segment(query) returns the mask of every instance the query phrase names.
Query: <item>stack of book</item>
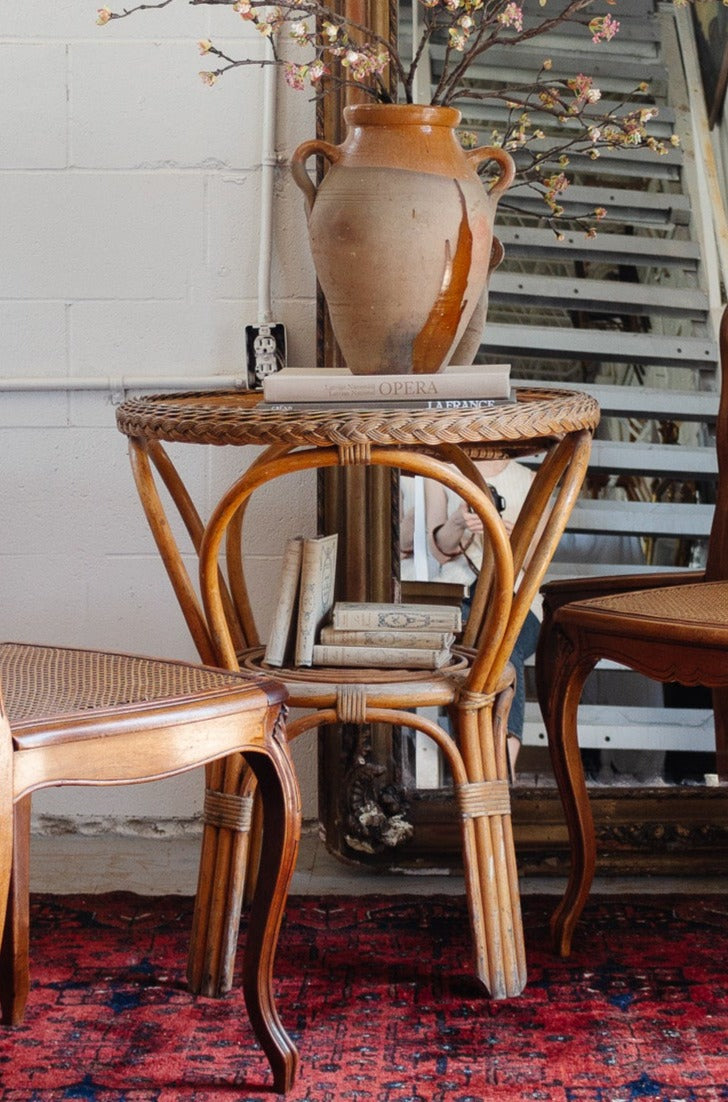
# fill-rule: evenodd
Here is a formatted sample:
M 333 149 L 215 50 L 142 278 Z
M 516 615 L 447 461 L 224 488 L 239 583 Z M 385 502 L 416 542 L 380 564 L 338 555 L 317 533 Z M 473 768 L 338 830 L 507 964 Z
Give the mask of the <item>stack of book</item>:
M 334 605 L 332 623 L 321 628 L 320 642 L 313 646 L 313 664 L 338 667 L 411 668 L 437 669 L 447 664 L 451 656 L 451 647 L 462 625 L 460 608 L 453 606 L 424 604 L 366 603 L 338 602 Z
M 345 368 L 286 368 L 266 376 L 263 383 L 264 401 L 258 408 L 281 410 L 329 407 L 334 408 L 396 408 L 461 409 L 487 407 L 502 404 L 510 400 L 510 364 L 488 364 L 462 367 L 449 367 L 435 374 L 411 375 L 354 375 Z
M 328 620 L 334 601 L 334 590 L 338 536 L 334 534 L 326 537 L 314 538 L 296 537 L 288 541 L 284 554 L 282 578 L 268 645 L 264 655 L 264 662 L 271 667 L 312 665 L 314 646 L 317 641 L 321 627 Z

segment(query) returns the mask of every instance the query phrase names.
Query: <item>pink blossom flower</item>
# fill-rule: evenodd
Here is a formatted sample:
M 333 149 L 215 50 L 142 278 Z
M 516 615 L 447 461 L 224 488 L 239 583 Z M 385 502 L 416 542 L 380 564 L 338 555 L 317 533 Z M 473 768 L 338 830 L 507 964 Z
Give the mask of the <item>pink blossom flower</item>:
M 305 78 L 307 71 L 307 66 L 303 65 L 297 65 L 291 61 L 284 64 L 284 78 L 287 85 L 296 90 L 303 90 L 305 86 Z
M 290 27 L 290 36 L 301 45 L 309 39 L 309 31 L 308 24 L 303 20 L 299 20 L 299 21 L 292 23 Z
M 310 83 L 315 86 L 327 75 L 329 71 L 323 61 L 318 59 L 310 65 L 308 75 Z
M 575 106 L 578 111 L 583 105 L 587 103 L 596 103 L 601 97 L 601 91 L 593 85 L 593 79 L 580 73 L 577 77 L 569 79 L 566 83 L 575 96 Z M 572 107 L 571 114 L 576 113 Z
M 520 32 L 523 28 L 523 14 L 522 9 L 516 2 L 511 2 L 498 14 L 497 19 L 504 26 L 509 26 Z
M 467 43 L 467 34 L 459 28 L 455 27 L 451 27 L 448 32 L 451 47 L 458 52 L 462 52 L 465 50 Z
M 216 73 L 208 71 L 201 71 L 199 74 L 201 80 L 207 85 L 211 87 L 217 81 L 218 77 Z
M 619 29 L 619 22 L 610 15 L 594 17 L 588 24 L 589 29 L 592 34 L 592 42 L 597 43 L 604 41 L 609 41 L 615 36 Z
M 97 19 L 96 21 L 98 25 L 104 25 L 110 21 L 112 17 L 112 11 L 107 7 L 103 7 L 97 10 Z
M 198 41 L 198 46 L 200 54 L 203 55 L 207 54 L 210 50 L 212 46 L 212 42 L 210 40 L 206 39 Z

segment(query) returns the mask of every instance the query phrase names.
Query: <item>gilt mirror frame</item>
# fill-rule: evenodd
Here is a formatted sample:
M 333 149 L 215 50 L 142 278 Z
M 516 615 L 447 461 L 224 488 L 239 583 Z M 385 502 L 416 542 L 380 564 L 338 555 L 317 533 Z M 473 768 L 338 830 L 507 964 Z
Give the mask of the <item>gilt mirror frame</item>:
M 383 468 L 328 469 L 319 476 L 318 509 L 318 527 L 321 532 L 339 532 L 339 542 L 337 593 L 349 600 L 392 600 L 398 561 L 398 494 L 391 492 L 396 476 Z M 397 41 L 398 0 L 340 0 L 339 9 L 349 20 L 370 28 L 383 38 Z M 354 89 L 331 88 L 319 99 L 316 125 L 317 137 L 338 146 L 345 137 L 343 110 L 347 105 L 365 101 L 363 94 Z M 316 348 L 318 364 L 325 367 L 341 366 L 343 361 L 332 331 L 324 298 L 317 284 L 317 317 Z M 319 158 L 319 175 L 326 171 Z

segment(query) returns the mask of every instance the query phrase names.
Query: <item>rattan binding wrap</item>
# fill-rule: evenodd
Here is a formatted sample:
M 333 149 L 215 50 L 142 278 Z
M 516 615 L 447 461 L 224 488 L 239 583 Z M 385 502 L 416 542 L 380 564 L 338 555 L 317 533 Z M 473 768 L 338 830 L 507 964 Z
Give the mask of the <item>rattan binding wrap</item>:
M 600 411 L 596 400 L 584 393 L 552 389 L 520 388 L 515 391 L 516 401 L 478 409 L 438 410 L 405 407 L 401 410 L 389 407 L 378 410 L 339 409 L 288 411 L 257 410 L 254 397 L 245 392 L 201 393 L 150 396 L 128 399 L 117 408 L 116 417 L 119 430 L 128 436 L 176 442 L 223 445 L 278 444 L 350 447 L 354 445 L 408 445 L 435 446 L 445 443 L 481 445 L 529 438 L 529 451 L 538 450 L 538 442 L 552 440 L 572 431 L 597 427 Z
M 254 801 L 253 796 L 243 796 L 218 790 L 206 789 L 204 802 L 203 817 L 205 823 L 215 826 L 231 829 L 239 833 L 248 833 L 251 827 Z
M 26 645 L 18 643 L 1 643 L 0 648 L 0 676 L 8 717 L 12 725 L 35 720 L 76 714 L 90 710 L 105 710 L 116 706 L 178 698 L 241 683 L 239 675 L 178 663 L 96 651 Z
M 509 787 L 507 781 L 495 780 L 491 781 L 474 782 L 458 785 L 456 791 L 460 812 L 463 819 L 470 819 L 484 816 L 503 815 L 510 815 L 511 811 Z

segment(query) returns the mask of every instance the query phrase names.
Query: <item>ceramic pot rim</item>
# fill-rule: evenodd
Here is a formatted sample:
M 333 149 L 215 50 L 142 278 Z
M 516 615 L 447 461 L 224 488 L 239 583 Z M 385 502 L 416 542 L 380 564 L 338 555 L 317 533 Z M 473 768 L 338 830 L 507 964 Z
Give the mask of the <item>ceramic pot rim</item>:
M 371 103 L 351 105 L 344 108 L 344 118 L 349 125 L 390 125 L 395 126 L 412 125 L 439 126 L 451 129 L 460 124 L 461 112 L 454 107 L 416 104 L 386 104 Z

